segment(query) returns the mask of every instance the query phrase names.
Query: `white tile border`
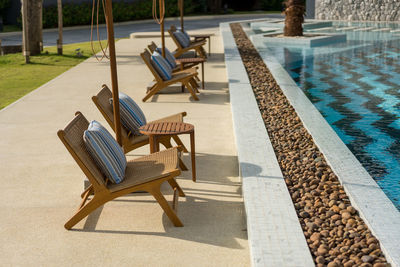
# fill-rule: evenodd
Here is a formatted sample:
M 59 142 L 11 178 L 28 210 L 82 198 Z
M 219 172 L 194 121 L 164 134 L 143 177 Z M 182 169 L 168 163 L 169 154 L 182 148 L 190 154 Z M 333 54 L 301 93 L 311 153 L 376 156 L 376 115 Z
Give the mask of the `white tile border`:
M 264 49 L 259 52 L 268 68 L 285 95 L 293 106 L 304 125 L 313 138 L 315 143 L 324 155 L 328 163 L 339 179 L 351 201 L 372 232 L 380 242 L 382 250 L 390 263 L 394 266 L 400 266 L 400 213 L 365 169 L 342 141 L 316 108 L 297 85 L 286 71 L 276 59 L 270 51 Z
M 234 40 L 228 23 L 221 23 L 220 28 L 224 43 L 225 61 L 229 83 L 230 98 L 240 171 L 243 187 L 243 194 L 246 213 L 248 234 L 252 266 L 314 266 L 313 260 L 300 225 L 297 215 L 271 144 L 244 66 Z

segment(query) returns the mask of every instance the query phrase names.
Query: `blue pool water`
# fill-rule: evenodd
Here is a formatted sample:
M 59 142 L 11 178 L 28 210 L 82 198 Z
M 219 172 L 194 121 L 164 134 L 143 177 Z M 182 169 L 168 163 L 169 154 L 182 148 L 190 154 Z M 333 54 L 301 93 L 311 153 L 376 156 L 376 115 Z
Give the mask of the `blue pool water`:
M 348 23 L 334 22 L 332 26 L 319 29 L 312 29 L 313 33 L 324 32 L 346 33 L 347 37 L 346 42 L 311 48 L 287 47 L 268 45 L 268 49 L 272 52 L 299 86 L 319 110 L 340 137 L 400 211 L 400 32 L 398 24 Z

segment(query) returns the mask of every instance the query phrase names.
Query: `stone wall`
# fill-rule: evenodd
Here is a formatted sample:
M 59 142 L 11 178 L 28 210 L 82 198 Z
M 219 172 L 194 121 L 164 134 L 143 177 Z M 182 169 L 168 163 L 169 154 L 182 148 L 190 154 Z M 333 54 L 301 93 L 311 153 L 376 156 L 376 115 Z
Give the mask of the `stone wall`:
M 316 0 L 315 15 L 315 19 L 338 20 L 348 20 L 371 21 L 400 21 L 400 0 Z

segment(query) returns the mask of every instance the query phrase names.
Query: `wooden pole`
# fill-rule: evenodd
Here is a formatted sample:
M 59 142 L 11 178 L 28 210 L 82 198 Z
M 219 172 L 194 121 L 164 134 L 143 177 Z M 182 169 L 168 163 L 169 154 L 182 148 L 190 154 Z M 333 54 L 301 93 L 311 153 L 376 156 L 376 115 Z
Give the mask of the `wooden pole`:
M 179 7 L 180 11 L 180 20 L 182 33 L 184 31 L 184 27 L 183 14 L 184 16 L 183 12 L 184 14 L 183 1 L 185 0 L 178 0 Z
M 160 16 L 161 22 L 160 27 L 162 43 L 162 55 L 165 59 L 165 41 L 164 24 L 165 7 L 165 3 L 164 0 L 160 0 L 159 3 Z
M 164 22 L 162 22 L 160 26 L 161 30 L 162 46 L 162 55 L 165 59 L 165 43 L 164 28 Z
M 23 56 L 25 57 L 25 61 L 26 63 L 30 63 L 30 59 L 29 42 L 28 25 L 27 21 L 28 7 L 28 0 L 21 0 L 22 2 L 22 10 L 21 8 L 22 14 L 23 34 L 22 39 L 23 37 Z
M 59 55 L 62 55 L 63 53 L 63 23 L 62 4 L 62 0 L 57 0 L 58 18 L 58 34 L 59 34 L 57 42 L 57 50 Z
M 114 128 L 116 135 L 116 140 L 122 147 L 121 131 L 120 112 L 119 103 L 118 80 L 117 75 L 117 71 L 116 56 L 115 49 L 114 28 L 113 24 L 112 5 L 112 0 L 106 0 L 106 18 L 107 30 L 110 61 L 111 77 L 112 85 L 112 89 L 114 117 Z

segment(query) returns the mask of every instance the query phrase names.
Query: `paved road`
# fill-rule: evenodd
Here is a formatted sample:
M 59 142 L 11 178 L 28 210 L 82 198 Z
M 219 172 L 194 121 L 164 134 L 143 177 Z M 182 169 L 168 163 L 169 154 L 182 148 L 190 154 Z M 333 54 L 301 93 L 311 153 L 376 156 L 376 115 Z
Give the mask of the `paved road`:
M 236 20 L 257 19 L 267 17 L 276 18 L 282 16 L 278 14 L 265 15 L 267 14 L 248 14 L 246 15 L 232 15 L 210 16 L 205 16 L 187 17 L 185 20 L 185 28 L 189 30 L 194 30 L 218 27 L 219 23 Z M 137 21 L 121 23 L 115 25 L 115 38 L 121 38 L 128 37 L 131 32 L 140 32 L 159 31 L 159 25 L 150 20 L 140 22 Z M 85 42 L 90 40 L 90 26 L 84 26 L 82 27 L 75 27 L 65 28 L 63 37 L 64 39 L 64 43 L 68 43 Z M 22 37 L 22 33 L 0 33 L 0 37 L 3 45 L 14 45 L 21 44 Z M 56 29 L 52 29 L 43 31 L 44 46 L 51 46 L 56 45 L 56 40 L 58 37 L 58 33 Z M 166 29 L 172 24 L 179 24 L 179 20 L 174 18 L 166 21 Z M 100 27 L 100 33 L 101 39 L 106 39 L 106 30 L 104 25 Z

